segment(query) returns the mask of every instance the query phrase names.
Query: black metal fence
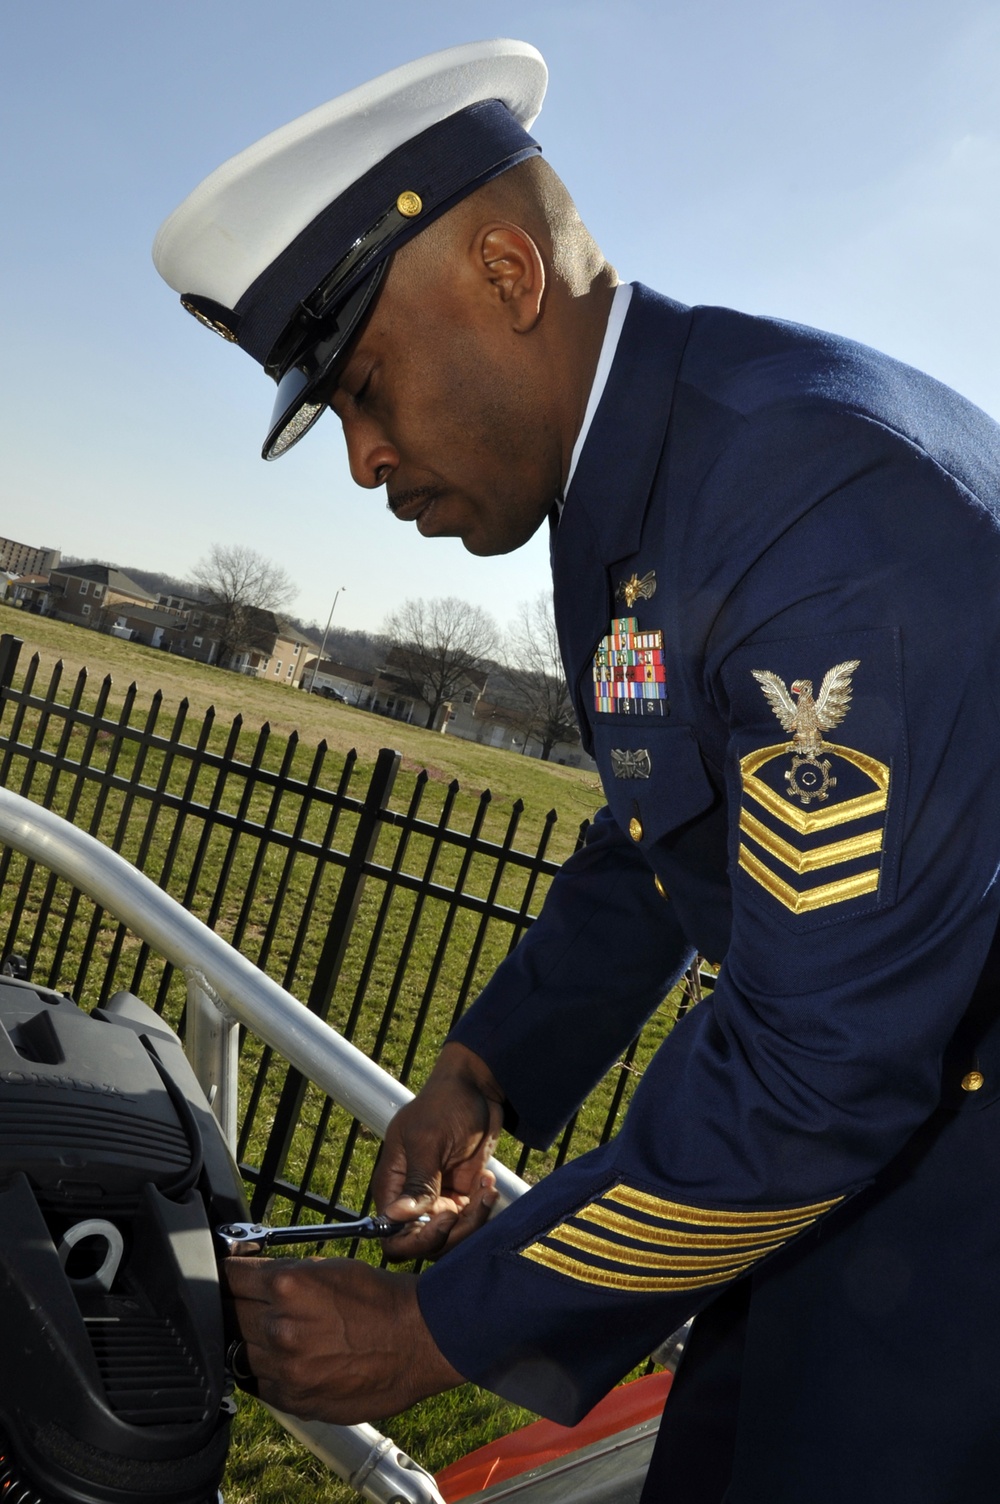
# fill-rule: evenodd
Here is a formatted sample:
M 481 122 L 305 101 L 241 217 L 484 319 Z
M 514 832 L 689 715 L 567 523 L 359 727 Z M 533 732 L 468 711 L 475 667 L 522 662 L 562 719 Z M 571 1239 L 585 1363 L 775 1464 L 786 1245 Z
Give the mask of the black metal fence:
M 400 754 L 384 748 L 371 766 L 327 748 L 304 749 L 296 738 L 217 724 L 212 711 L 197 721 L 184 703 L 168 718 L 158 695 L 139 706 L 134 685 L 112 709 L 110 677 L 91 687 L 85 670 L 65 684 L 60 664 L 41 686 L 37 655 L 16 679 L 20 642 L 0 636 L 0 783 L 63 815 L 125 857 L 399 1079 L 417 1086 L 451 1025 L 532 921 L 558 864 L 547 856 L 557 816 L 550 812 L 528 850 L 517 845 L 524 810 L 516 803 L 499 838 L 484 835 L 491 795 L 463 796 L 457 784 L 434 784 L 425 773 L 400 775 Z M 253 1214 L 296 1220 L 366 1207 L 376 1145 L 362 1126 L 251 1036 L 241 1042 L 240 1167 L 253 1192 Z M 0 956 L 23 955 L 33 978 L 92 1005 L 121 988 L 134 992 L 183 1030 L 184 982 L 141 939 L 56 876 L 7 849 L 0 854 Z M 703 980 L 694 968 L 685 987 L 655 1019 L 546 1155 L 502 1144 L 501 1157 L 530 1179 L 611 1135 L 643 1063 L 683 1007 L 697 997 Z

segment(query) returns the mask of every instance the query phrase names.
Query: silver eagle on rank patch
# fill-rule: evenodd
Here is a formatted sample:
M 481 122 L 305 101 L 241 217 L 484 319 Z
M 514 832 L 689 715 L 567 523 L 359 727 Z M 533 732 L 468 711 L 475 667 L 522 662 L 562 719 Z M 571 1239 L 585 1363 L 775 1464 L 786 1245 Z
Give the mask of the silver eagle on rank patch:
M 843 720 L 850 707 L 853 673 L 860 665 L 860 660 L 848 660 L 834 666 L 825 674 L 817 698 L 813 697 L 811 679 L 795 679 L 788 689 L 779 675 L 769 671 L 751 670 L 783 729 L 793 734 L 791 769 L 785 773 L 788 798 L 797 798 L 807 807 L 812 800 L 825 801 L 838 780 L 831 773 L 830 760 L 819 755 L 827 747 L 821 732 L 834 728 Z
M 651 772 L 651 758 L 647 749 L 621 749 L 613 748 L 610 752 L 612 771 L 615 777 L 621 779 L 649 779 Z
M 793 735 L 794 750 L 803 758 L 815 759 L 824 746 L 822 732 L 836 727 L 845 717 L 850 707 L 853 675 L 860 665 L 860 660 L 848 660 L 835 665 L 824 675 L 818 696 L 814 698 L 812 680 L 795 679 L 789 689 L 778 675 L 770 671 L 752 670 L 782 728 Z

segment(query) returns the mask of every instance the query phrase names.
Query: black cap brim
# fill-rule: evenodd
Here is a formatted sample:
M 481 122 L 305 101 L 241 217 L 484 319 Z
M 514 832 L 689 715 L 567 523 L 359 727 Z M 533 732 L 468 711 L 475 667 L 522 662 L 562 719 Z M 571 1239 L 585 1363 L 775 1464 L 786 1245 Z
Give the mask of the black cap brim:
M 326 408 L 330 389 L 337 367 L 346 357 L 349 346 L 374 300 L 391 257 L 378 263 L 335 310 L 323 318 L 317 336 L 301 350 L 279 380 L 269 428 L 262 450 L 264 460 L 278 459 L 304 436 Z

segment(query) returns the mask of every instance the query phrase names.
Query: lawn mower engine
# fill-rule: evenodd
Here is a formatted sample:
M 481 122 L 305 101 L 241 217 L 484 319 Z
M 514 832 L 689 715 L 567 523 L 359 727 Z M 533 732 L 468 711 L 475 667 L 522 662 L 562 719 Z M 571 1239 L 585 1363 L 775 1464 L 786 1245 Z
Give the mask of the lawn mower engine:
M 139 999 L 122 992 L 88 1016 L 66 996 L 0 975 L 0 1499 L 9 1504 L 215 1504 L 226 1457 L 232 1411 L 225 1361 L 227 1343 L 212 1227 L 246 1215 L 241 1185 L 223 1137 L 173 1031 Z

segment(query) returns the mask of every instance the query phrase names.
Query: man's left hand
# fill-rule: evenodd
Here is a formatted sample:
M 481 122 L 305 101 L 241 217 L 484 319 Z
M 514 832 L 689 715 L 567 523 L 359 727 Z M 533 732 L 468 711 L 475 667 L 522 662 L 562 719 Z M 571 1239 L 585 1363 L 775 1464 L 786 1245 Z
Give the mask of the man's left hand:
M 306 1419 L 349 1424 L 379 1419 L 399 1412 L 420 1399 L 465 1382 L 435 1345 L 418 1307 L 415 1276 L 375 1269 L 363 1262 L 342 1258 L 274 1259 L 228 1258 L 223 1267 L 246 1348 L 246 1363 L 257 1379 L 260 1398 L 278 1409 Z

